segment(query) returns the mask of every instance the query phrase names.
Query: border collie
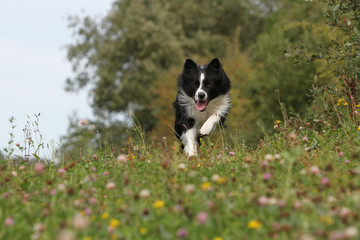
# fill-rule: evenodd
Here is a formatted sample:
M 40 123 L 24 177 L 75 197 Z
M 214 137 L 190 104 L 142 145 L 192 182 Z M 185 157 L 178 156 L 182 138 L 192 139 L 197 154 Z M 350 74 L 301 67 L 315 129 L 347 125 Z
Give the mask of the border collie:
M 186 59 L 183 70 L 178 79 L 178 91 L 176 100 L 173 104 L 175 111 L 175 131 L 176 135 L 181 142 L 183 151 L 190 157 L 197 155 L 197 145 L 200 145 L 200 137 L 209 135 L 216 124 L 223 124 L 230 109 L 230 81 L 223 69 L 221 64 L 216 57 L 206 65 L 202 66 L 190 59 Z

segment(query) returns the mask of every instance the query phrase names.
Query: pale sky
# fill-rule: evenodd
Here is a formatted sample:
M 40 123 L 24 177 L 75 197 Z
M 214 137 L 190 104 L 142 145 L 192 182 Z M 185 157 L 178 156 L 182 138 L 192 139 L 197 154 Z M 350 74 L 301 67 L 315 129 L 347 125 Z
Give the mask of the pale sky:
M 15 142 L 24 143 L 23 130 L 28 114 L 34 122 L 34 114 L 41 114 L 39 124 L 40 130 L 46 143 L 53 141 L 58 145 L 60 136 L 65 135 L 69 123 L 68 118 L 75 110 L 79 118 L 92 118 L 92 113 L 86 91 L 79 94 L 64 92 L 65 78 L 75 75 L 71 72 L 71 65 L 66 59 L 66 52 L 65 45 L 74 42 L 72 35 L 72 30 L 67 27 L 67 15 L 86 15 L 103 17 L 110 10 L 113 0 L 1 0 L 0 5 L 0 149 L 4 153 L 3 148 L 7 146 L 11 129 L 9 119 L 12 116 L 16 118 Z

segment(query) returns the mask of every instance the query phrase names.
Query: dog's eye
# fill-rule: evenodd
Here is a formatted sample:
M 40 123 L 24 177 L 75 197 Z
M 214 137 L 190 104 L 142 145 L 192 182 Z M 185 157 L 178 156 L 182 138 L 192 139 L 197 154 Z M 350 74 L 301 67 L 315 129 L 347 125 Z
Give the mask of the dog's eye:
M 193 86 L 196 87 L 200 86 L 199 85 L 199 82 L 193 82 Z

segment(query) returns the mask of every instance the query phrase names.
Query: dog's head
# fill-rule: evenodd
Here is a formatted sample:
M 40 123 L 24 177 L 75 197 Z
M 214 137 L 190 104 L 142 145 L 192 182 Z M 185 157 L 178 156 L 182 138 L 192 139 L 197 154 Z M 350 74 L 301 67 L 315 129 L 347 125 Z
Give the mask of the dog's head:
M 203 66 L 196 63 L 190 59 L 186 59 L 183 71 L 179 79 L 179 88 L 183 90 L 188 96 L 194 99 L 196 108 L 202 112 L 206 110 L 206 108 L 210 101 L 220 95 L 228 93 L 230 90 L 230 81 L 222 68 L 222 65 L 218 59 L 215 58 L 207 64 Z

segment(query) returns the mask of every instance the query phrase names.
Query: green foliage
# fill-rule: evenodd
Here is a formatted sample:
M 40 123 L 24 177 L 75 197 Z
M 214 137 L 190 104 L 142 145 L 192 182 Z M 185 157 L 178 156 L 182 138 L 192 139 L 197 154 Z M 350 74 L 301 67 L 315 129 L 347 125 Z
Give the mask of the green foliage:
M 318 78 L 318 84 L 329 84 L 334 81 L 334 74 L 331 68 L 324 61 L 311 64 L 295 59 L 296 63 L 290 60 L 295 54 L 288 49 L 292 46 L 306 47 L 307 54 L 311 55 L 317 51 L 319 45 L 330 42 L 332 37 L 337 34 L 324 24 L 323 14 L 325 13 L 326 7 L 323 3 L 317 2 L 305 3 L 301 1 L 284 1 L 280 9 L 268 18 L 266 29 L 258 38 L 256 44 L 252 47 L 251 52 L 252 67 L 254 71 L 254 79 L 248 84 L 248 96 L 252 101 L 258 115 L 258 120 L 262 122 L 268 127 L 272 125 L 273 120 L 280 119 L 282 115 L 275 91 L 277 88 L 280 92 L 280 96 L 291 114 L 304 113 L 309 106 L 309 90 L 313 85 L 312 81 L 317 74 Z
M 271 11 L 270 5 L 265 2 L 261 6 L 254 4 L 250 1 L 217 0 L 207 1 L 202 0 L 192 1 L 170 1 L 158 0 L 149 2 L 140 0 L 134 1 L 127 0 L 123 1 L 115 1 L 111 10 L 105 18 L 99 21 L 88 17 L 83 18 L 71 17 L 69 26 L 74 30 L 75 43 L 68 45 L 68 58 L 73 65 L 73 69 L 76 74 L 74 78 L 67 80 L 67 90 L 74 91 L 89 89 L 93 108 L 100 121 L 104 121 L 116 113 L 132 112 L 136 115 L 143 128 L 150 130 L 159 122 L 156 114 L 160 109 L 153 104 L 155 87 L 162 73 L 174 67 L 180 69 L 185 56 L 211 56 L 224 57 L 227 53 L 229 40 L 238 37 L 239 46 L 247 47 L 261 30 L 265 15 Z M 165 80 L 175 82 L 175 78 Z M 240 34 L 234 30 L 239 29 Z
M 337 106 L 333 104 L 331 108 L 336 108 L 339 118 L 333 119 L 326 117 L 310 122 L 297 118 L 280 125 L 275 133 L 266 137 L 255 151 L 237 142 L 232 149 L 220 144 L 205 143 L 199 150 L 199 156 L 191 160 L 171 149 L 171 143 L 164 139 L 155 140 L 153 144 L 144 144 L 142 130 L 136 127 L 137 137 L 131 139 L 127 149 L 113 149 L 106 145 L 94 155 L 83 155 L 83 159 L 69 159 L 56 165 L 2 164 L 0 168 L 0 176 L 2 183 L 2 194 L 0 200 L 0 239 L 23 239 L 29 237 L 43 239 L 122 239 L 177 239 L 185 236 L 189 239 L 232 239 L 236 237 L 250 239 L 269 239 L 277 236 L 281 239 L 300 239 L 309 238 L 330 239 L 340 234 L 348 239 L 358 239 L 360 224 L 357 220 L 360 209 L 358 202 L 360 141 L 359 132 L 354 130 L 357 126 L 351 119 L 346 105 Z

